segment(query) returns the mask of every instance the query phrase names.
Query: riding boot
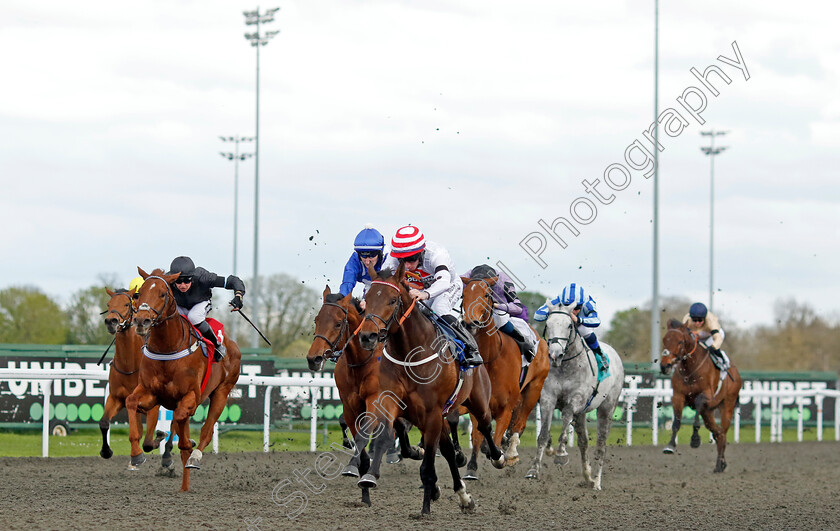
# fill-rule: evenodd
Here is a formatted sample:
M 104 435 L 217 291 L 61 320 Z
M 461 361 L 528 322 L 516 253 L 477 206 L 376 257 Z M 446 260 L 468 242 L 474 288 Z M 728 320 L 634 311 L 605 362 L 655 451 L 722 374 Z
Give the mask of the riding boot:
M 215 348 L 215 353 L 214 360 L 218 362 L 222 360 L 226 355 L 226 351 L 224 345 L 220 343 L 217 337 L 210 326 L 205 320 L 195 326 L 202 334 L 206 338 L 212 342 Z
M 479 353 L 478 346 L 473 336 L 467 331 L 463 327 L 454 316 L 446 314 L 441 317 L 454 333 L 458 339 L 464 343 L 464 366 L 476 366 L 484 363 Z
M 512 327 L 510 332 L 508 334 L 518 345 L 523 355 L 529 364 L 533 359 L 535 354 L 534 348 L 515 327 Z
M 592 349 L 595 354 L 596 354 L 599 365 L 603 368 L 605 372 L 609 369 L 609 361 L 607 355 L 603 353 L 603 352 L 600 346 L 597 346 Z

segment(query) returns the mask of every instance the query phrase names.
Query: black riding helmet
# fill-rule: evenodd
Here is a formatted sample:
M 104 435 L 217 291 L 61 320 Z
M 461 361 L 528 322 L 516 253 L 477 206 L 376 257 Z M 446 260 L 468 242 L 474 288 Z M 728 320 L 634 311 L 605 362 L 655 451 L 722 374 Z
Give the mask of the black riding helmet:
M 482 264 L 477 266 L 472 269 L 471 274 L 471 279 L 486 279 L 496 277 L 497 273 L 494 268 L 486 264 Z
M 184 256 L 179 256 L 173 260 L 167 274 L 179 273 L 181 278 L 189 279 L 191 280 L 195 272 L 195 265 L 191 258 Z

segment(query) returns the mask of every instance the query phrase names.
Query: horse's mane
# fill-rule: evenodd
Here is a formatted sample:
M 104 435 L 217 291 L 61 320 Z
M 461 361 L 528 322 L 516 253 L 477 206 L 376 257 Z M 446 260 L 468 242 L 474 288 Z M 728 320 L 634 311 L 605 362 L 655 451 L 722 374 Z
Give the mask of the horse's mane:
M 337 303 L 345 297 L 339 293 L 331 293 L 326 295 L 325 302 L 333 303 Z M 351 300 L 358 313 L 363 313 L 363 310 L 361 308 L 359 299 L 353 297 Z
M 114 290 L 114 294 L 127 293 L 129 290 L 122 288 L 118 288 Z
M 381 279 L 385 280 L 389 279 L 393 277 L 395 273 L 394 271 L 388 268 L 379 270 L 378 275 Z

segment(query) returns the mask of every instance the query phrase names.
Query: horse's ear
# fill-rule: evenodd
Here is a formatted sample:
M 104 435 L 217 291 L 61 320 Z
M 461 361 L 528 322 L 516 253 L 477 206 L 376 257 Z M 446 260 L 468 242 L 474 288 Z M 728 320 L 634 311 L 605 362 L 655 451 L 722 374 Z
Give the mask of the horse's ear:
M 404 260 L 400 260 L 399 265 L 396 271 L 395 275 L 398 280 L 398 282 L 402 282 L 404 280 L 405 274 L 405 264 Z
M 672 319 L 669 320 L 668 325 L 668 329 L 679 329 L 683 327 L 684 326 L 682 322 L 672 318 Z
M 471 279 L 467 277 L 462 276 L 460 277 L 461 279 L 463 284 L 466 285 L 470 282 Z
M 376 280 L 380 277 L 379 276 L 375 268 L 375 264 L 371 263 L 368 267 L 368 273 L 371 280 Z
M 175 281 L 180 275 L 179 271 L 170 275 L 164 275 L 163 277 L 167 284 L 171 284 L 174 280 Z
M 143 269 L 138 266 L 138 272 L 139 274 L 144 280 L 150 276 L 148 273 L 146 273 Z
M 322 295 L 324 300 L 326 300 L 327 295 L 331 294 L 331 291 L 329 285 L 327 284 L 324 291 Z
M 352 301 L 353 297 L 352 293 L 353 292 L 349 293 L 341 299 L 342 304 L 347 305 L 348 307 L 352 305 Z
M 128 293 L 129 297 L 133 299 L 136 294 L 138 293 L 139 289 L 140 288 L 132 288 Z
M 106 287 L 105 290 L 108 295 L 113 297 L 115 294 L 115 292 Z

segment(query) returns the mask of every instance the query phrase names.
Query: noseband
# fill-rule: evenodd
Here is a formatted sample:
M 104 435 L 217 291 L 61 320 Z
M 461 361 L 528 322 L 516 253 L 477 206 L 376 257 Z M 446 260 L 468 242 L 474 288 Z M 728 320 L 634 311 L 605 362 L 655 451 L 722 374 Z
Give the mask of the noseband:
M 563 350 L 564 357 L 569 345 L 580 335 L 574 323 L 571 313 L 559 310 L 554 310 L 547 313 L 546 324 L 549 316 L 553 314 L 560 314 L 568 316 L 570 319 L 570 326 L 572 331 L 569 338 L 565 340 L 565 345 L 563 345 L 563 339 L 556 337 L 546 338 L 549 346 L 554 343 L 560 344 Z M 576 355 L 569 358 L 562 357 L 557 363 L 560 364 L 565 361 L 569 361 L 581 355 L 587 349 L 584 349 Z
M 137 312 L 145 310 L 154 313 L 155 317 L 150 326 L 153 327 L 173 317 L 178 314 L 177 309 L 171 314 L 161 319 L 163 310 L 164 312 L 174 296 L 171 294 L 171 289 L 165 279 L 157 276 L 150 276 L 145 280 L 152 279 L 158 279 L 162 281 L 166 289 L 164 302 L 160 310 L 153 308 L 147 303 L 141 303 L 137 309 Z
M 134 311 L 133 301 L 129 292 L 118 292 L 114 294 L 114 296 L 121 295 L 127 296 L 129 300 L 128 316 L 124 316 L 118 311 L 115 309 L 109 309 L 105 312 L 106 317 L 113 313 L 117 315 L 121 320 L 118 324 L 118 331 L 123 331 L 130 327 Z
M 384 281 L 374 280 L 371 284 L 379 284 L 388 286 L 398 291 L 397 306 L 390 317 L 386 320 L 380 316 L 367 311 L 362 324 L 367 320 L 371 320 L 378 327 L 377 340 L 383 343 L 387 338 L 388 331 L 397 318 L 402 308 L 402 292 L 399 287 Z M 414 307 L 414 300 L 410 307 L 399 321 L 399 325 L 402 323 Z M 383 326 L 376 324 L 375 320 L 381 322 Z M 362 328 L 360 324 L 359 330 Z

